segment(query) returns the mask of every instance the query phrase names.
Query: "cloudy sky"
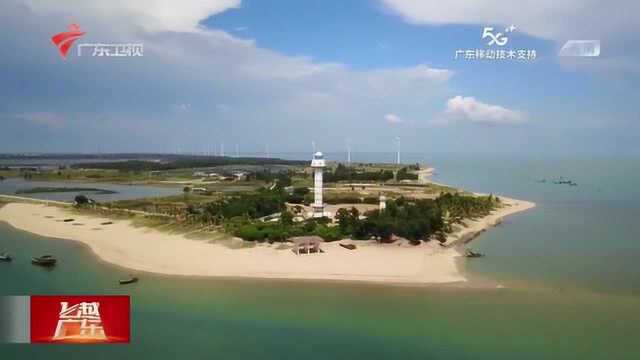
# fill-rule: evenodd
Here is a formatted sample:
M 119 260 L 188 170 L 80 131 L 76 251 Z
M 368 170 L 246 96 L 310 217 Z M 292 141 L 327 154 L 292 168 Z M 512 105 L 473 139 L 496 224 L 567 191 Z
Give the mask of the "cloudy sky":
M 341 151 L 349 137 L 355 151 L 391 151 L 396 137 L 401 137 L 405 151 L 446 154 L 522 154 L 536 156 L 552 154 L 639 154 L 640 98 L 639 2 L 632 0 L 459 1 L 395 0 L 350 1 L 130 0 L 93 1 L 81 0 L 4 0 L 0 6 L 0 39 L 3 45 L 0 75 L 0 152 L 42 152 L 207 151 L 223 141 L 228 152 L 238 144 L 243 152 L 263 152 L 267 144 L 272 152 L 309 151 L 313 140 L 322 151 Z M 143 43 L 143 57 L 94 57 L 87 53 L 77 56 L 79 43 Z M 557 53 L 567 40 L 601 40 L 601 56 L 594 58 L 559 57 Z M 464 59 L 461 53 L 474 50 L 535 50 L 536 59 Z M 85 32 L 63 60 L 50 38 L 74 22 Z M 490 38 L 481 38 L 485 26 L 508 37 L 506 45 L 488 44 Z

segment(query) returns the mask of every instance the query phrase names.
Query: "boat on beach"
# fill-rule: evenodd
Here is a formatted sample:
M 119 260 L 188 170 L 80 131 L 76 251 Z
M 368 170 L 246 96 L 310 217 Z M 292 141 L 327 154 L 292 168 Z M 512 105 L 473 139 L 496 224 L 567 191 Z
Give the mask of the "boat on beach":
M 478 252 L 476 252 L 470 249 L 466 249 L 465 254 L 464 256 L 468 258 L 477 258 L 486 256 L 482 253 Z
M 43 255 L 39 257 L 32 257 L 32 262 L 34 265 L 47 266 L 53 266 L 56 264 L 57 260 L 54 256 L 50 255 Z
M 134 276 L 130 276 L 129 278 L 125 279 L 120 279 L 119 282 L 121 285 L 134 283 L 138 281 L 138 278 Z

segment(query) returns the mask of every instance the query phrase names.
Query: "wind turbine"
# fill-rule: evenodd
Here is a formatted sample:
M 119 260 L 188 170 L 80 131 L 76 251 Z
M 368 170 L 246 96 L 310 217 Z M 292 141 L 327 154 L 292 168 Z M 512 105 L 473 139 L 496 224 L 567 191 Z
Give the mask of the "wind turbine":
M 223 158 L 224 156 L 224 143 L 223 141 L 220 145 L 220 154 Z
M 347 164 L 350 165 L 351 163 L 351 139 L 349 138 L 346 139 L 347 151 Z
M 400 143 L 400 138 L 398 135 L 396 138 L 397 153 L 396 160 L 397 165 L 398 164 L 400 164 L 400 147 L 401 141 Z

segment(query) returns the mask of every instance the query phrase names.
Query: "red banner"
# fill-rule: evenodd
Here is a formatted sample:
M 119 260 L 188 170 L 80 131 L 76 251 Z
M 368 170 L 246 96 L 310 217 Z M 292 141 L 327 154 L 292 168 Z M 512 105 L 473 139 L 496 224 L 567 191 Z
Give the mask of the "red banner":
M 117 296 L 30 296 L 30 314 L 31 343 L 130 343 L 130 296 Z

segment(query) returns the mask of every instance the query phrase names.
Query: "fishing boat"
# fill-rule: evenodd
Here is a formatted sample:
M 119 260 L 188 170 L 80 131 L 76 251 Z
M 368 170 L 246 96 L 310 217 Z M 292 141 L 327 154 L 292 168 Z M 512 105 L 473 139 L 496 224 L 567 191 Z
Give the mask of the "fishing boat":
M 469 249 L 466 249 L 465 253 L 465 257 L 470 258 L 477 258 L 485 256 L 484 254 L 477 252 L 475 252 Z
M 12 261 L 13 258 L 12 257 L 10 254 L 3 252 L 4 253 L 0 253 L 0 261 L 3 261 L 7 262 Z
M 130 276 L 129 278 L 125 279 L 120 279 L 119 282 L 121 284 L 129 284 L 134 283 L 138 281 L 138 278 L 134 276 Z
M 32 257 L 32 262 L 34 265 L 47 266 L 53 266 L 56 264 L 57 260 L 54 256 L 50 255 L 42 255 L 44 256 L 36 257 Z

